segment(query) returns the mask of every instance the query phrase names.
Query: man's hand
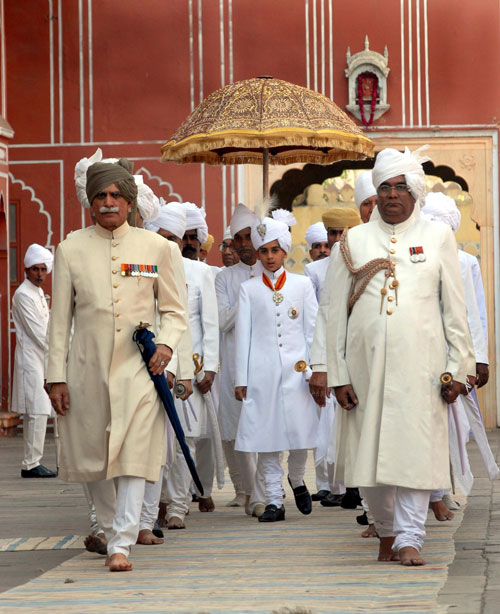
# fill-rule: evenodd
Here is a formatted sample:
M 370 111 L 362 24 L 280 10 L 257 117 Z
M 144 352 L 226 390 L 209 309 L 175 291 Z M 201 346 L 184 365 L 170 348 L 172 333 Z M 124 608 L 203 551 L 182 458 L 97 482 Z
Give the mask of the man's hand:
M 210 391 L 212 386 L 215 375 L 215 372 L 209 371 L 205 371 L 205 376 L 203 380 L 195 384 L 203 395 Z
M 309 382 L 309 389 L 312 396 L 315 402 L 318 406 L 323 407 L 326 405 L 326 397 L 330 398 L 331 394 L 331 390 L 327 386 L 327 372 L 313 372 L 313 373 Z
M 52 383 L 51 388 L 49 395 L 52 405 L 56 413 L 64 417 L 69 409 L 69 393 L 68 389 L 67 384 L 63 382 L 64 383 Z
M 167 371 L 165 372 L 166 376 L 168 385 L 171 391 L 174 385 L 175 376 L 169 371 Z
M 355 407 L 358 403 L 358 399 L 354 390 L 351 385 L 340 386 L 334 387 L 334 391 L 335 395 L 337 401 L 343 409 L 349 410 Z
M 184 396 L 180 397 L 183 401 L 187 400 L 192 394 L 193 392 L 192 381 L 189 379 L 185 380 L 178 380 L 178 383 L 180 383 L 184 385 L 186 389 L 186 394 L 185 392 Z
M 152 357 L 148 365 L 153 375 L 159 375 L 163 373 L 166 368 L 172 357 L 172 350 L 167 346 L 163 344 L 157 344 L 157 349 L 155 353 Z
M 236 400 L 241 401 L 246 400 L 246 396 L 247 388 L 246 386 L 237 386 L 239 387 L 235 387 L 235 396 Z
M 480 388 L 488 382 L 489 378 L 489 365 L 482 363 L 476 363 L 476 388 Z

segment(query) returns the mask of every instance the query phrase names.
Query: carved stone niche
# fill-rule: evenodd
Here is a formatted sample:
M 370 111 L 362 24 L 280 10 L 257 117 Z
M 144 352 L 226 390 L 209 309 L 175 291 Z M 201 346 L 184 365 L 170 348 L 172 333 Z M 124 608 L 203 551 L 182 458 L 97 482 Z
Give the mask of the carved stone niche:
M 358 77 L 368 73 L 367 84 L 363 83 L 363 106 L 365 119 L 364 124 L 369 125 L 370 123 L 373 87 L 376 87 L 376 104 L 372 120 L 377 120 L 391 107 L 387 102 L 387 77 L 389 73 L 388 62 L 388 51 L 386 46 L 383 54 L 370 50 L 368 36 L 365 36 L 365 49 L 352 55 L 349 46 L 346 53 L 347 65 L 345 73 L 348 80 L 349 96 L 349 103 L 345 108 L 359 120 L 363 120 L 358 99 Z M 370 79 L 372 88 L 370 90 Z

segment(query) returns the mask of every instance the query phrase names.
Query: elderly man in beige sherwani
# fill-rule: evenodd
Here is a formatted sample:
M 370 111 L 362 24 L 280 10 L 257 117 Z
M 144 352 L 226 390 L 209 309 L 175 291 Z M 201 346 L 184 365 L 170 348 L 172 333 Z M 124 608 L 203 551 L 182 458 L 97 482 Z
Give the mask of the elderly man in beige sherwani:
M 51 385 L 50 396 L 59 417 L 60 445 L 60 477 L 67 481 L 86 482 L 96 507 L 98 520 L 108 540 L 108 564 L 110 571 L 129 571 L 132 567 L 128 559 L 130 548 L 137 541 L 140 514 L 146 480 L 157 481 L 165 458 L 165 416 L 158 396 L 139 351 L 132 339 L 135 327 L 141 322 L 155 323 L 159 313 L 161 329 L 156 338 L 157 350 L 148 365 L 154 375 L 162 374 L 187 326 L 185 312 L 177 290 L 175 267 L 183 266 L 171 243 L 147 231 L 129 226 L 127 216 L 136 198 L 137 190 L 127 159 L 117 163 L 94 163 L 87 171 L 86 191 L 96 225 L 72 234 L 58 246 L 55 262 L 53 308 L 49 339 L 49 356 L 47 382 Z
M 340 414 L 336 477 L 343 476 L 346 486 L 359 486 L 374 517 L 380 540 L 379 560 L 400 560 L 403 565 L 422 565 L 425 561 L 420 557 L 431 490 L 450 487 L 447 405 L 464 389 L 469 374 L 475 374 L 475 362 L 468 330 L 456 243 L 450 228 L 420 218 L 420 206 L 426 191 L 420 154 L 386 149 L 378 155 L 373 171 L 378 207 L 372 214 L 370 222 L 348 230 L 341 241 L 334 265 L 332 285 L 337 291 L 330 296 L 327 332 L 328 375 L 339 405 L 345 409 Z M 453 377 L 448 386 L 441 385 L 440 376 L 447 372 Z

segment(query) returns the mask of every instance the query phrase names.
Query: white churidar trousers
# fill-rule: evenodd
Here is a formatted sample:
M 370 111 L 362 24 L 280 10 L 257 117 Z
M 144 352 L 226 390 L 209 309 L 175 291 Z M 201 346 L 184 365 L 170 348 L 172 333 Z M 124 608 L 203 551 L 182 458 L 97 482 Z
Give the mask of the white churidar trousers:
M 163 481 L 161 491 L 161 501 L 167 505 L 167 521 L 173 516 L 178 517 L 183 521 L 188 512 L 191 501 L 190 487 L 192 478 L 182 451 L 176 440 L 174 458 L 170 468 L 166 467 L 163 473 Z M 190 450 L 192 457 L 195 458 L 195 438 L 186 437 L 186 442 Z
M 259 452 L 257 473 L 261 471 L 265 481 L 265 485 L 266 505 L 275 505 L 279 509 L 283 502 L 283 492 L 282 485 L 283 471 L 280 460 L 282 452 Z M 293 489 L 302 485 L 306 466 L 308 450 L 290 450 L 288 458 L 288 473 Z
M 96 508 L 98 522 L 103 530 L 107 540 L 108 557 L 118 553 L 128 556 L 132 545 L 136 544 L 139 528 L 141 509 L 144 497 L 146 479 L 133 476 L 121 476 L 117 478 L 87 483 L 88 490 Z
M 256 469 L 256 454 L 252 453 L 242 452 L 234 450 L 236 440 L 222 441 L 224 453 L 230 476 L 236 494 L 244 494 L 248 496 L 252 494 Z
M 24 414 L 23 419 L 24 458 L 21 464 L 23 470 L 30 470 L 40 465 L 40 461 L 43 455 L 43 453 L 48 415 L 34 414 L 36 415 Z
M 445 494 L 447 494 L 451 491 L 449 489 L 445 490 L 441 489 L 442 490 L 435 490 L 431 491 L 430 496 L 430 502 L 435 503 L 433 502 L 438 502 L 442 500 Z
M 215 470 L 215 455 L 213 447 L 212 439 L 208 437 L 205 437 L 196 439 L 195 447 L 196 451 L 195 462 L 197 472 L 204 490 L 204 498 L 210 497 L 212 493 Z
M 152 531 L 154 527 L 154 524 L 158 517 L 159 506 L 162 489 L 163 475 L 166 468 L 162 465 L 160 472 L 160 476 L 157 482 L 146 482 L 145 487 L 144 498 L 140 516 L 139 530 L 143 530 L 148 529 Z
M 374 517 L 376 529 L 380 537 L 396 537 L 393 548 L 396 552 L 404 547 L 411 546 L 420 551 L 423 545 L 425 537 L 425 524 L 428 512 L 430 494 L 430 490 L 421 490 L 392 486 L 378 486 L 374 487 L 363 487 L 362 492 Z

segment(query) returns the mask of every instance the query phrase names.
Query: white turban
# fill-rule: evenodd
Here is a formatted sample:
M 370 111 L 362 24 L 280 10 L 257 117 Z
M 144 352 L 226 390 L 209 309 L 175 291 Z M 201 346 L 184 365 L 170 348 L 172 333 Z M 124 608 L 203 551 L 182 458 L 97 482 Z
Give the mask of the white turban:
M 208 227 L 205 220 L 206 214 L 204 210 L 200 208 L 195 204 L 190 202 L 183 203 L 186 214 L 186 231 L 193 230 L 197 230 L 197 238 L 200 243 L 205 243 L 208 237 Z
M 155 219 L 148 221 L 144 224 L 144 228 L 157 233 L 160 228 L 173 234 L 180 239 L 182 239 L 186 230 L 186 207 L 181 203 L 175 201 L 168 203 L 164 203 L 160 206 L 158 215 Z
M 223 236 L 223 240 L 231 240 L 232 238 L 231 231 L 229 226 L 227 226 Z
M 133 175 L 138 191 L 136 200 L 138 209 L 143 222 L 146 222 L 152 220 L 158 216 L 160 208 L 160 201 L 149 186 L 144 183 L 142 175 Z
M 291 211 L 285 209 L 276 209 L 271 212 L 272 218 L 276 220 L 284 222 L 289 228 L 297 224 L 296 218 Z
M 232 237 L 241 230 L 248 227 L 252 227 L 256 219 L 258 219 L 255 213 L 249 209 L 246 205 L 240 203 L 236 207 L 233 213 L 230 223 L 230 230 Z
M 323 242 L 327 242 L 328 240 L 327 232 L 324 223 L 320 221 L 308 227 L 308 228 L 305 234 L 305 239 L 310 249 L 311 249 L 313 243 Z
M 262 246 L 275 240 L 277 240 L 281 248 L 287 253 L 290 249 L 292 241 L 291 234 L 286 223 L 269 217 L 265 217 L 262 222 L 258 219 L 254 221 L 251 230 L 251 238 L 253 246 L 257 250 Z M 266 231 L 263 237 L 260 235 L 258 229 L 261 225 L 265 226 Z
M 422 214 L 426 216 L 429 219 L 436 221 L 440 221 L 450 226 L 455 234 L 460 226 L 461 214 L 453 199 L 440 192 L 429 192 L 425 199 L 425 205 L 422 209 Z
M 357 178 L 355 182 L 354 193 L 354 199 L 356 204 L 359 208 L 364 201 L 372 196 L 376 196 L 377 192 L 372 180 L 372 171 L 363 171 Z
M 47 272 L 51 274 L 54 257 L 52 253 L 47 249 L 35 243 L 29 246 L 25 254 L 24 259 L 24 268 L 30 268 L 36 264 L 45 264 L 47 268 Z
M 75 166 L 74 177 L 77 197 L 83 208 L 90 208 L 90 204 L 88 200 L 86 191 L 87 177 L 87 169 L 96 162 L 102 161 L 102 151 L 99 147 L 94 154 L 89 158 L 83 157 Z
M 415 198 L 416 204 L 422 208 L 426 191 L 425 174 L 421 164 L 431 159 L 429 157 L 421 155 L 421 152 L 428 148 L 427 144 L 412 152 L 406 146 L 404 153 L 391 148 L 387 148 L 381 151 L 377 156 L 372 173 L 373 183 L 377 189 L 384 181 L 404 174 L 407 183 L 410 188 L 412 196 Z

